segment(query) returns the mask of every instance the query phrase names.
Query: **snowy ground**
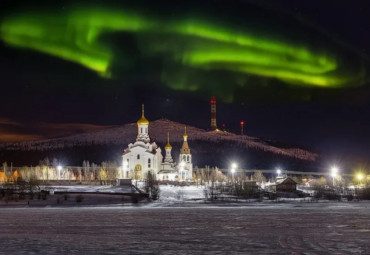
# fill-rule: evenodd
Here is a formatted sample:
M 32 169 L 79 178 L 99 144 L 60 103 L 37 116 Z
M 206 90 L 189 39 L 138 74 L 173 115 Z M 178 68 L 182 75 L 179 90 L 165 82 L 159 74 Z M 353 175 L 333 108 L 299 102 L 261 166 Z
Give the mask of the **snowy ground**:
M 70 186 L 52 186 L 42 187 L 43 189 L 47 189 L 60 192 L 92 192 L 111 193 L 131 193 L 131 188 L 128 186 L 111 186 L 103 185 L 99 186 L 83 185 L 72 185 Z
M 0 208 L 0 240 L 2 241 L 1 254 L 370 254 L 370 203 L 354 203 L 268 204 L 255 204 L 243 207 L 195 207 L 185 208 L 136 206 L 102 207 L 49 208 Z
M 237 200 L 204 203 L 204 187 L 190 186 L 183 187 L 162 185 L 159 202 L 133 204 L 118 195 L 104 195 L 84 194 L 84 202 L 76 203 L 72 196 L 66 201 L 56 205 L 56 199 L 61 195 L 52 195 L 46 200 L 32 200 L 29 207 L 25 201 L 14 202 L 1 206 L 4 201 L 0 201 L 0 239 L 2 243 L 0 254 L 370 254 L 370 202 L 336 202 L 322 201 L 310 203 L 295 199 L 287 199 L 283 201 L 267 201 L 261 202 Z M 96 186 L 61 186 L 54 188 L 59 191 L 112 193 L 121 191 L 122 187 Z
M 160 197 L 159 202 L 178 202 L 192 200 L 202 200 L 206 197 L 205 196 L 204 192 L 205 188 L 204 186 L 184 186 L 184 187 L 169 185 L 161 185 L 160 188 Z

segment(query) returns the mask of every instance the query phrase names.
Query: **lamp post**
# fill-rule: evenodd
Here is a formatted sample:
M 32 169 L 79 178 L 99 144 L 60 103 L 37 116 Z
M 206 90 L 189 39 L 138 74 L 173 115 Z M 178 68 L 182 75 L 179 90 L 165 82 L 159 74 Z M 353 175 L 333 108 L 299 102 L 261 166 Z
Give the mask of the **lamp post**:
M 334 184 L 335 178 L 336 177 L 338 172 L 338 168 L 335 166 L 334 165 L 331 169 L 331 174 L 333 182 L 333 188 L 334 186 L 335 182 Z
M 277 175 L 280 176 L 281 174 L 281 169 L 277 169 Z
M 62 166 L 60 165 L 57 166 L 58 174 L 58 180 L 60 180 L 60 171 L 62 170 Z
M 358 173 L 356 176 L 356 177 L 358 181 L 358 187 L 362 186 L 361 185 L 361 182 L 363 178 L 364 177 L 362 173 Z
M 234 173 L 236 172 L 237 164 L 236 163 L 232 163 L 231 166 L 232 181 L 234 187 Z

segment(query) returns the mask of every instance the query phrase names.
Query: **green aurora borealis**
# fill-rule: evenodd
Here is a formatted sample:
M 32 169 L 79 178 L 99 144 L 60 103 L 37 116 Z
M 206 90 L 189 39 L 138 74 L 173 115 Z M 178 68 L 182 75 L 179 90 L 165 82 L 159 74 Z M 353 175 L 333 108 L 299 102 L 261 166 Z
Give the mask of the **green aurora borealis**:
M 122 47 L 121 51 L 125 51 L 125 45 L 120 46 L 109 44 L 109 36 L 120 34 L 128 34 L 134 38 L 135 45 L 141 60 L 160 58 L 162 61 L 160 78 L 162 83 L 173 89 L 180 90 L 196 90 L 206 85 L 205 74 L 220 71 L 228 73 L 231 78 L 230 84 L 243 85 L 250 75 L 274 78 L 288 84 L 318 87 L 338 87 L 362 85 L 367 78 L 363 61 L 358 55 L 347 64 L 347 55 L 343 53 L 343 49 L 326 42 L 312 45 L 302 40 L 296 40 L 267 31 L 262 27 L 244 27 L 232 22 L 226 22 L 200 13 L 189 15 L 163 15 L 153 12 L 145 12 L 139 8 L 87 7 L 71 6 L 67 12 L 54 12 L 30 11 L 16 12 L 5 17 L 1 25 L 1 39 L 10 46 L 34 50 L 77 63 L 108 79 L 113 79 L 121 74 L 114 67 L 115 63 L 123 62 L 125 67 L 135 65 L 133 60 L 120 55 L 116 48 Z

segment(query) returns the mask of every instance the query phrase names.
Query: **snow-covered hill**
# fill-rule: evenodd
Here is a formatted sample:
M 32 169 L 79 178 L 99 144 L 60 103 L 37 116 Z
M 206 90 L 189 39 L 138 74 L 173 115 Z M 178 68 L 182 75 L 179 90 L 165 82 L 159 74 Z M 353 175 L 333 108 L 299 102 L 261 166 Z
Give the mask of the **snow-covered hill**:
M 45 140 L 24 142 L 3 144 L 0 149 L 4 150 L 40 151 L 44 151 L 56 149 L 62 149 L 82 146 L 105 145 L 111 144 L 122 145 L 123 149 L 128 144 L 135 141 L 137 133 L 137 127 L 136 123 L 132 123 L 121 126 L 100 131 L 93 132 L 74 135 L 62 138 L 58 138 Z M 286 156 L 304 160 L 315 161 L 317 154 L 298 148 L 279 148 L 268 142 L 257 138 L 245 135 L 243 136 L 221 131 L 207 131 L 191 126 L 187 126 L 188 140 L 194 144 L 198 142 L 208 142 L 227 147 L 228 143 L 236 144 L 242 148 L 249 148 Z M 185 125 L 165 119 L 160 119 L 150 123 L 149 129 L 149 133 L 151 140 L 157 142 L 162 148 L 166 141 L 168 131 L 170 134 L 170 139 L 172 143 L 181 143 Z

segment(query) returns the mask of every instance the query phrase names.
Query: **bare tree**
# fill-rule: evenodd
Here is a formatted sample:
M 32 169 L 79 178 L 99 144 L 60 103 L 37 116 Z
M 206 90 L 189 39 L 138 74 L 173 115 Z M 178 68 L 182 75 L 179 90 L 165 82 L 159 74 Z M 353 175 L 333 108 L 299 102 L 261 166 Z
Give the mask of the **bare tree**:
M 263 171 L 259 171 L 258 170 L 254 171 L 254 173 L 252 177 L 253 177 L 253 181 L 254 179 L 257 183 L 261 183 L 266 182 L 266 179 L 262 172 Z
M 156 180 L 156 176 L 150 171 L 148 171 L 148 172 L 145 179 L 145 189 L 146 193 L 148 193 L 150 199 L 155 200 L 159 199 L 160 191 L 158 181 Z
M 78 167 L 77 169 L 79 181 L 81 182 L 82 180 L 82 172 L 81 167 Z
M 118 168 L 116 164 L 117 163 L 111 162 L 109 162 L 107 163 L 108 167 L 108 179 L 111 181 L 115 181 L 118 177 Z
M 9 174 L 7 169 L 8 167 L 7 162 L 3 162 L 3 168 L 5 180 L 3 181 L 7 182 L 9 178 Z
M 91 177 L 90 179 L 90 165 L 89 161 L 85 161 L 84 159 L 83 163 L 84 179 L 90 181 Z
M 49 172 L 50 162 L 48 158 L 46 156 L 46 159 L 45 157 L 43 161 L 42 159 L 39 163 L 42 173 L 43 178 L 45 181 L 45 177 L 46 174 L 46 179 L 48 182 L 49 178 Z M 44 172 L 45 174 L 44 176 Z
M 92 163 L 92 171 L 94 179 L 95 180 L 97 180 L 97 172 L 98 166 L 94 163 Z

